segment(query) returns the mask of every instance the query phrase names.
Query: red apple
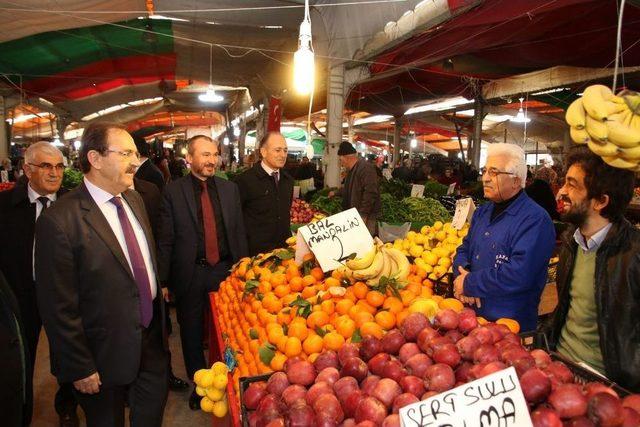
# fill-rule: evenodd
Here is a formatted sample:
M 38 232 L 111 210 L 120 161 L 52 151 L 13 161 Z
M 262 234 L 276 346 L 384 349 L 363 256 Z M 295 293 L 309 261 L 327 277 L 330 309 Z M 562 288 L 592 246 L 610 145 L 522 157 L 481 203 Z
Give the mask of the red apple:
M 404 393 L 397 396 L 394 400 L 392 407 L 392 414 L 398 414 L 400 409 L 411 404 L 421 401 L 413 394 L 409 393 Z
M 413 355 L 421 353 L 421 351 L 417 344 L 412 342 L 410 343 L 405 343 L 400 349 L 399 354 L 399 358 L 402 363 L 406 364 L 407 362 Z
M 424 385 L 424 381 L 420 378 L 416 376 L 411 375 L 407 375 L 401 379 L 399 383 L 404 393 L 410 393 L 417 397 L 421 396 L 426 390 Z
M 579 386 L 575 384 L 561 384 L 548 396 L 548 401 L 556 411 L 561 418 L 565 419 L 582 416 L 587 413 L 587 407 L 588 403 Z
M 406 342 L 406 341 L 402 333 L 397 329 L 392 329 L 386 333 L 382 339 L 382 343 L 383 351 L 388 354 L 397 355 L 402 347 Z
M 370 421 L 376 424 L 381 424 L 387 416 L 387 410 L 384 404 L 375 398 L 370 396 L 369 396 L 362 399 L 356 410 L 354 419 L 358 423 L 365 421 Z
M 408 372 L 413 375 L 418 377 L 423 378 L 426 372 L 427 368 L 433 364 L 432 360 L 425 354 L 419 353 L 413 356 L 406 362 L 405 366 Z
M 426 327 L 430 325 L 429 321 L 427 317 L 420 313 L 411 313 L 405 318 L 400 327 L 400 329 L 404 336 L 407 341 L 415 341 L 419 333 Z

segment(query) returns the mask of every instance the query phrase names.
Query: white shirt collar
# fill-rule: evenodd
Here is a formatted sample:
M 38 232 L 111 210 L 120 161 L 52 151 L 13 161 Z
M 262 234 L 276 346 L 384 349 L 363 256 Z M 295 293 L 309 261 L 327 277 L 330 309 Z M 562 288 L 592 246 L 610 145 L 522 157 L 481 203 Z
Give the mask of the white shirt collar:
M 94 200 L 99 206 L 108 202 L 115 196 L 111 194 L 92 183 L 84 176 L 84 182 L 87 189 Z M 120 197 L 120 194 L 116 195 Z
M 592 236 L 586 241 L 581 233 L 579 228 L 575 230 L 573 237 L 577 244 L 581 247 L 584 252 L 592 252 L 597 251 L 600 246 L 605 239 L 612 225 L 613 224 L 609 223 L 596 233 Z
M 261 161 L 261 165 L 267 174 L 271 176 L 273 172 L 279 172 L 279 170 L 277 169 L 273 169 L 266 165 L 267 164 L 263 161 Z
M 28 196 L 31 204 L 36 203 L 36 202 L 41 195 L 34 190 L 32 188 L 29 182 L 27 186 L 28 192 Z M 51 193 L 44 196 L 47 197 L 51 202 L 56 201 L 57 197 L 56 193 Z

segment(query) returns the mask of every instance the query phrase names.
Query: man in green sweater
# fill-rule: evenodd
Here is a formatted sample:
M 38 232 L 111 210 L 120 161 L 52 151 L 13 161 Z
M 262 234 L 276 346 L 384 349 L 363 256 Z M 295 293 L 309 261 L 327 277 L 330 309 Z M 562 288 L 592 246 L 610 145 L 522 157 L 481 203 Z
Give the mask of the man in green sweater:
M 559 208 L 563 220 L 574 225 L 565 235 L 557 274 L 558 304 L 546 331 L 552 348 L 573 360 L 586 363 L 594 369 L 622 386 L 635 391 L 640 390 L 640 331 L 637 326 L 640 309 L 640 232 L 622 216 L 632 198 L 635 178 L 632 172 L 607 166 L 600 157 L 581 147 L 569 154 L 564 186 L 558 191 Z

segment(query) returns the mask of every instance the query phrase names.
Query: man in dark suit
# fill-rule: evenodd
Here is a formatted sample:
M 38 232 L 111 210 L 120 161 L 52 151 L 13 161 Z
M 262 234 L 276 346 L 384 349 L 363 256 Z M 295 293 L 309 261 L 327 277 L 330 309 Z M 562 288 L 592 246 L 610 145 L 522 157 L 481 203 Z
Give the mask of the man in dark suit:
M 135 136 L 134 141 L 138 151 L 140 154 L 140 165 L 135 173 L 135 177 L 154 184 L 158 187 L 158 190 L 162 193 L 165 183 L 163 174 L 157 166 L 153 163 L 149 157 L 150 153 L 150 149 L 149 145 L 143 137 L 139 136 Z
M 219 156 L 219 144 L 207 136 L 199 135 L 189 139 L 187 159 L 191 165 L 191 173 L 168 184 L 164 190 L 158 244 L 159 276 L 162 284 L 170 289 L 176 299 L 177 318 L 181 333 L 182 349 L 188 377 L 192 379 L 195 372 L 206 367 L 203 345 L 204 332 L 203 327 L 205 311 L 208 307 L 208 293 L 218 289 L 220 283 L 227 275 L 232 264 L 247 254 L 246 236 L 242 216 L 239 191 L 236 184 L 214 176 Z M 192 409 L 199 409 L 200 397 L 193 391 L 189 403 Z
M 160 214 L 160 210 L 162 202 L 162 196 L 159 190 L 153 183 L 140 179 L 134 177 L 134 185 L 133 189 L 139 193 L 143 200 L 147 212 L 149 216 L 151 227 L 154 237 L 158 236 L 158 231 Z M 189 384 L 183 380 L 175 376 L 172 370 L 171 361 L 171 354 L 167 347 L 168 368 L 169 374 L 169 389 L 178 391 L 189 388 Z M 165 305 L 165 321 L 168 334 L 172 334 L 172 329 L 171 320 L 169 316 L 169 307 Z M 163 289 L 163 295 L 165 302 L 170 303 L 169 299 L 168 290 Z
M 161 426 L 167 394 L 167 362 L 163 336 L 164 303 L 156 279 L 155 245 L 148 218 L 141 196 L 130 189 L 138 162 L 138 154 L 131 136 L 120 125 L 95 123 L 84 130 L 79 158 L 85 177 L 83 183 L 60 200 L 40 217 L 36 225 L 35 263 L 38 304 L 51 349 L 53 373 L 61 383 L 72 382 L 76 399 L 85 412 L 88 426 L 124 426 L 125 399 L 129 402 L 131 426 Z
M 31 422 L 33 399 L 32 393 L 33 369 L 35 362 L 38 342 L 42 323 L 39 315 L 35 290 L 33 257 L 35 224 L 37 219 L 44 210 L 51 206 L 64 191 L 61 187 L 64 168 L 62 153 L 54 146 L 47 142 L 38 142 L 28 147 L 25 153 L 24 175 L 25 179 L 21 179 L 12 190 L 0 192 L 0 235 L 11 244 L 0 251 L 0 267 L 13 291 L 20 309 L 26 337 L 26 345 L 30 356 L 26 390 L 27 402 L 24 413 L 24 419 L 26 426 Z M 56 410 L 60 417 L 60 424 L 64 426 L 77 426 L 76 404 L 70 384 L 66 384 L 60 387 L 56 395 L 55 404 Z
M 293 179 L 287 172 L 282 169 L 286 163 L 288 151 L 285 138 L 279 133 L 271 132 L 262 139 L 258 147 L 263 161 L 257 163 L 250 169 L 239 176 L 236 181 L 238 185 L 242 199 L 242 207 L 249 245 L 249 254 L 253 256 L 259 253 L 264 253 L 276 248 L 285 246 L 285 240 L 291 236 L 290 225 L 290 212 L 293 196 Z

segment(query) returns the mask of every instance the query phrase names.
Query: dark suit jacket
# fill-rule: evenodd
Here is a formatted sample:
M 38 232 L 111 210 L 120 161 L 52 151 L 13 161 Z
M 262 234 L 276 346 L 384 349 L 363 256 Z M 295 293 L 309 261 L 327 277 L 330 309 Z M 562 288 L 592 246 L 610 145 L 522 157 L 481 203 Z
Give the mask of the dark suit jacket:
M 4 274 L 16 297 L 20 301 L 24 298 L 35 298 L 35 291 L 33 279 L 33 263 L 32 259 L 36 208 L 35 204 L 31 204 L 28 195 L 27 180 L 22 180 L 12 189 L 0 193 L 0 236 L 8 243 L 0 249 L 0 269 Z M 59 198 L 66 190 L 62 189 L 56 194 Z
M 192 280 L 194 269 L 197 259 L 198 239 L 197 235 L 198 219 L 196 210 L 197 206 L 191 175 L 187 175 L 172 182 L 167 185 L 164 192 L 160 218 L 160 224 L 158 238 L 158 253 L 159 277 L 162 284 L 166 283 L 171 291 L 179 298 L 188 288 Z M 234 183 L 214 176 L 216 188 L 222 209 L 222 216 L 233 263 L 247 255 L 246 233 L 242 216 L 239 191 Z
M 249 252 L 251 256 L 269 251 L 273 249 L 286 246 L 285 241 L 291 236 L 290 223 L 290 212 L 293 196 L 293 178 L 285 171 L 281 170 L 279 182 L 277 189 L 273 178 L 264 170 L 260 162 L 237 177 L 236 182 L 240 190 L 242 201 L 242 207 L 249 245 Z
M 145 208 L 148 214 L 153 234 L 156 238 L 158 230 L 160 214 L 160 210 L 162 203 L 162 198 L 161 193 L 153 183 L 134 177 L 134 190 L 139 193 L 143 200 Z
M 162 192 L 165 185 L 164 177 L 162 173 L 158 167 L 153 163 L 151 159 L 147 159 L 138 169 L 136 172 L 135 177 L 146 181 L 155 184 L 160 192 Z
M 343 209 L 347 209 L 355 207 L 363 218 L 377 218 L 381 210 L 379 178 L 376 171 L 376 167 L 363 159 L 359 159 L 350 171 L 345 180 L 344 186 L 338 194 L 342 195 L 343 199 Z
M 99 372 L 103 386 L 130 384 L 137 377 L 141 357 L 142 329 L 140 321 L 138 288 L 124 253 L 106 219 L 83 183 L 60 200 L 39 217 L 36 226 L 36 262 L 37 296 L 43 323 L 49 339 L 52 354 L 56 357 L 51 366 L 59 382 L 73 382 Z M 152 260 L 156 268 L 153 236 L 142 199 L 135 191 L 127 190 L 122 195 L 141 224 L 151 251 Z M 158 320 L 164 325 L 164 308 L 159 285 L 153 313 L 160 312 Z

